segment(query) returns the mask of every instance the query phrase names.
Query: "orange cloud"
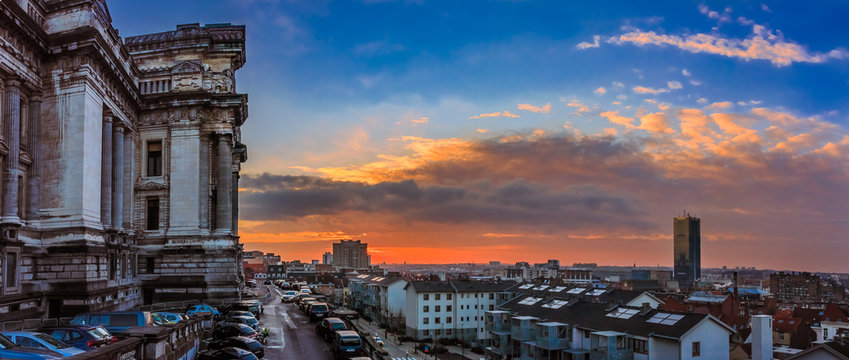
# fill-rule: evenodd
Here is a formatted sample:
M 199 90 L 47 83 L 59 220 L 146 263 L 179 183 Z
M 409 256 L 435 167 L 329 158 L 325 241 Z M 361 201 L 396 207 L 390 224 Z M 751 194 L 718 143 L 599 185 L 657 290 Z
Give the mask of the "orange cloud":
M 594 37 L 593 35 L 593 43 L 584 42 L 580 42 L 576 47 L 581 50 L 583 50 L 591 48 L 597 48 L 601 45 L 599 43 L 600 37 L 599 35 L 595 35 Z
M 641 122 L 638 128 L 654 133 L 675 133 L 675 131 L 669 127 L 668 119 L 665 113 L 659 112 L 655 113 L 647 114 L 640 118 Z
M 664 88 L 657 89 L 653 88 L 640 86 L 637 86 L 632 89 L 634 93 L 641 94 L 652 94 L 656 95 L 662 93 L 668 92 L 668 90 Z
M 551 105 L 552 104 L 548 103 L 546 105 L 539 107 L 541 106 L 536 106 L 528 104 L 518 104 L 518 109 L 520 110 L 524 110 L 532 112 L 545 113 L 549 113 L 551 109 Z
M 503 117 L 514 118 L 518 118 L 521 116 L 508 112 L 510 111 L 502 111 L 504 112 L 484 113 L 476 116 L 468 117 L 471 119 L 487 118 L 494 117 Z
M 730 108 L 732 105 L 732 103 L 728 101 L 723 101 L 725 102 L 717 102 L 710 105 L 706 107 L 705 108 L 709 110 L 713 110 L 726 109 Z
M 599 114 L 599 116 L 608 119 L 612 123 L 616 124 L 623 125 L 629 128 L 634 126 L 633 125 L 634 120 L 635 119 L 619 115 L 619 111 L 606 111 L 608 112 L 603 112 Z
M 600 95 L 604 95 L 607 91 L 604 87 L 599 87 L 593 92 Z

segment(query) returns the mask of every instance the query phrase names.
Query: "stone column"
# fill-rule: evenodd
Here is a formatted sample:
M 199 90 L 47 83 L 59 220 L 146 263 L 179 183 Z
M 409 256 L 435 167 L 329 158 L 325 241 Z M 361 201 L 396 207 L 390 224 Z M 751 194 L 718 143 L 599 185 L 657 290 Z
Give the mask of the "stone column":
M 238 236 L 238 224 L 239 208 L 238 203 L 239 199 L 238 192 L 239 177 L 240 177 L 238 172 L 234 172 L 232 175 L 233 182 L 232 183 L 232 232 L 233 236 Z
M 209 209 L 210 197 L 210 174 L 211 160 L 209 148 L 210 146 L 209 135 L 201 133 L 200 139 L 199 158 L 200 179 L 199 200 L 199 228 L 209 230 L 209 217 L 210 213 Z
M 4 223 L 20 224 L 20 219 L 18 216 L 18 198 L 20 139 L 20 81 L 17 79 L 6 80 L 5 92 L 3 102 L 3 117 L 6 143 L 9 149 L 3 165 L 3 174 L 4 178 L 3 187 L 3 195 L 2 216 L 0 220 Z
M 113 151 L 112 164 L 112 199 L 111 218 L 114 229 L 119 230 L 123 227 L 123 222 L 124 168 L 124 126 L 117 121 L 113 126 L 112 147 Z
M 40 153 L 41 149 L 39 138 L 41 117 L 40 113 L 41 107 L 41 98 L 37 96 L 33 96 L 30 100 L 29 107 L 29 130 L 28 134 L 29 152 L 32 162 L 29 173 L 28 192 L 28 201 L 26 218 L 30 220 L 37 220 L 39 216 L 40 204 L 39 192 L 41 167 Z
M 218 137 L 217 170 L 216 177 L 216 233 L 230 234 L 232 230 L 231 228 L 232 216 L 232 173 L 231 169 L 232 157 L 232 145 L 229 135 L 221 134 Z
M 112 215 L 112 150 L 112 114 L 104 114 L 103 118 L 102 133 L 102 146 L 101 169 L 101 221 L 104 229 L 111 228 L 112 223 L 111 219 Z

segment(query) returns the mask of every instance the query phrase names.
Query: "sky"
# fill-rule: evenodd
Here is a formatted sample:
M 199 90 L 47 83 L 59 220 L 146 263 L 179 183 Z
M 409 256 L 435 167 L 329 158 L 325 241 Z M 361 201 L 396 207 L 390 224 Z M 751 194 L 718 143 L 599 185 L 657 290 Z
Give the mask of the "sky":
M 339 239 L 361 239 L 368 243 L 373 262 L 442 263 L 560 259 L 562 263 L 587 262 L 615 265 L 672 266 L 672 217 L 688 214 L 701 218 L 703 267 L 752 266 L 762 268 L 849 272 L 849 90 L 848 2 L 822 1 L 816 3 L 743 1 L 593 2 L 537 1 L 318 0 L 164 1 L 110 1 L 113 24 L 123 36 L 172 30 L 178 23 L 230 23 L 247 25 L 247 64 L 237 72 L 237 91 L 249 94 L 250 115 L 241 132 L 250 158 L 242 167 L 240 186 L 240 237 L 246 248 L 278 253 L 286 260 L 316 260 Z

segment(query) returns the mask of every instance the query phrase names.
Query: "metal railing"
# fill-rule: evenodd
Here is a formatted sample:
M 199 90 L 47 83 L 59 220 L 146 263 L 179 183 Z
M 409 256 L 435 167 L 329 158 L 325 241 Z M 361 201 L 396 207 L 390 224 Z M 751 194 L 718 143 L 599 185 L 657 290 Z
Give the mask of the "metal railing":
M 8 321 L 0 323 L 0 328 L 3 331 L 31 331 L 36 330 L 42 327 L 63 325 L 69 323 L 72 318 L 70 317 L 64 317 L 62 318 L 36 319 L 30 319 L 14 321 Z

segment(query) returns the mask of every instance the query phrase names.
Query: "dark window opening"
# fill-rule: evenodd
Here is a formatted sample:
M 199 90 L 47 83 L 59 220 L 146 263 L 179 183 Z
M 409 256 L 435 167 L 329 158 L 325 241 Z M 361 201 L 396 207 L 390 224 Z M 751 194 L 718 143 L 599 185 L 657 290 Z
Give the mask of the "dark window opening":
M 147 176 L 162 176 L 162 142 L 160 141 L 147 142 Z
M 109 280 L 115 280 L 116 276 L 117 268 L 117 258 L 116 254 L 112 253 L 110 253 L 108 257 L 109 265 Z
M 146 230 L 159 230 L 159 199 L 155 197 L 151 197 L 147 199 L 147 223 Z
M 6 276 L 5 283 L 7 288 L 12 288 L 17 287 L 17 272 L 18 262 L 17 253 L 10 252 L 6 254 Z
M 153 274 L 155 271 L 155 258 L 153 257 L 147 257 L 146 260 L 146 269 L 148 274 Z

